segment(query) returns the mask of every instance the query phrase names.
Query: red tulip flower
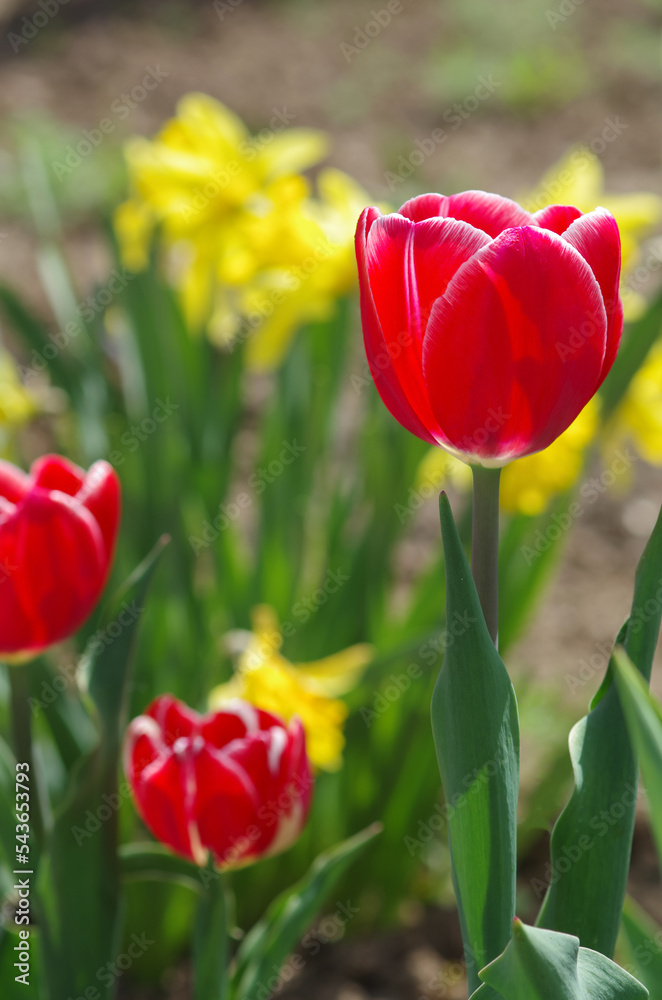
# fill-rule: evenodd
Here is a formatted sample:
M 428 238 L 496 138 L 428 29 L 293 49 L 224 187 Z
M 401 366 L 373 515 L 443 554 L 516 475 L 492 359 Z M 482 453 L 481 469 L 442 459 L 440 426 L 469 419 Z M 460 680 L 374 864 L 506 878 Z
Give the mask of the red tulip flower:
M 367 207 L 358 222 L 356 245 L 360 279 L 362 322 L 369 368 L 384 404 L 403 426 L 427 442 L 437 444 L 470 463 L 497 466 L 546 448 L 567 428 L 598 389 L 614 361 L 622 330 L 622 305 L 619 297 L 620 239 L 615 218 L 601 207 L 585 215 L 571 206 L 551 206 L 531 214 L 509 199 L 476 190 L 450 196 L 430 194 L 411 199 L 396 213 L 383 216 L 377 208 Z
M 121 506 L 119 481 L 112 467 L 106 462 L 97 462 L 87 473 L 59 455 L 47 455 L 35 461 L 29 475 L 8 462 L 0 461 L 0 659 L 15 661 L 29 659 L 45 648 L 72 635 L 86 619 L 98 601 L 107 580 L 114 552 Z
M 155 837 L 177 853 L 204 866 L 210 851 L 217 866 L 229 869 L 284 850 L 298 837 L 306 821 L 312 792 L 312 778 L 302 725 L 296 718 L 287 727 L 279 718 L 244 701 L 228 702 L 224 709 L 201 716 L 168 694 L 156 698 L 129 726 L 125 749 L 125 768 L 139 814 Z

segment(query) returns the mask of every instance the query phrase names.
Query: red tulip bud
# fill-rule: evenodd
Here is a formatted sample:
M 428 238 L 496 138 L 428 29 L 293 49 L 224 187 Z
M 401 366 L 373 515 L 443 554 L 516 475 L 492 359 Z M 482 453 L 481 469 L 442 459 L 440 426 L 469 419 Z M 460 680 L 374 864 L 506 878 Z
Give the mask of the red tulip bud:
M 229 702 L 222 710 L 201 716 L 168 694 L 156 698 L 142 715 L 130 722 L 125 747 L 125 769 L 139 814 L 156 838 L 178 853 L 204 866 L 210 851 L 217 866 L 229 869 L 284 850 L 298 837 L 306 821 L 312 793 L 312 777 L 302 725 L 295 718 L 288 727 L 277 717 L 240 700 Z
M 87 473 L 59 455 L 47 455 L 34 462 L 29 475 L 7 462 L 0 460 L 0 659 L 26 659 L 74 633 L 88 616 L 98 601 L 107 580 L 113 556 L 119 523 L 121 502 L 119 481 L 112 467 L 107 462 L 97 462 Z

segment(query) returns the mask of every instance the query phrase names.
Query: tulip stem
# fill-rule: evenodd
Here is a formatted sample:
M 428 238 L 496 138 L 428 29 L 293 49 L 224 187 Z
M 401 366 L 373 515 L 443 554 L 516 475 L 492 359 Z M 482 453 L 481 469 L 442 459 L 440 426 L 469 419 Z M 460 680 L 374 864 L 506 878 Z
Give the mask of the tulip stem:
M 499 498 L 500 468 L 487 468 L 480 466 L 472 466 L 473 484 L 472 546 L 471 568 L 472 573 L 489 633 L 496 646 L 498 633 L 498 556 L 499 534 Z
M 211 858 L 206 868 L 198 869 L 203 887 L 196 914 L 193 940 L 194 1000 L 225 1000 L 228 992 L 229 942 L 229 910 L 225 875 L 214 868 Z

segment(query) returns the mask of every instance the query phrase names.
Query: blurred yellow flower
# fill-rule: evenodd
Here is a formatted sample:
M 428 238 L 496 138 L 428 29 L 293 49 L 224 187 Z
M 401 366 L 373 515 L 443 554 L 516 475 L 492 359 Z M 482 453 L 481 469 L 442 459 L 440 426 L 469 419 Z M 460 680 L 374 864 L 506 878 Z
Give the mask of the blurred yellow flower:
M 9 457 L 11 453 L 11 444 L 14 433 L 36 415 L 40 409 L 39 403 L 36 395 L 23 385 L 20 378 L 18 368 L 12 356 L 0 347 L 0 456 Z
M 501 476 L 501 509 L 508 513 L 534 516 L 544 512 L 552 498 L 570 488 L 581 473 L 586 449 L 597 433 L 599 406 L 594 397 L 565 432 L 548 449 L 512 462 L 503 468 Z M 471 487 L 471 472 L 469 466 L 435 446 L 425 455 L 418 468 L 414 489 L 422 495 L 427 483 L 437 489 L 449 482 L 462 492 L 468 492 Z
M 512 515 L 518 513 L 534 516 L 545 511 L 551 499 L 572 487 L 582 471 L 586 449 L 597 433 L 599 424 L 599 406 L 595 396 L 567 429 L 549 448 L 511 463 L 503 469 L 501 480 L 501 508 Z
M 522 200 L 522 204 L 532 212 L 552 203 L 573 205 L 584 213 L 601 206 L 610 211 L 617 221 L 621 235 L 622 257 L 622 272 L 621 289 L 626 319 L 633 319 L 640 313 L 643 306 L 643 299 L 628 283 L 628 278 L 640 257 L 640 243 L 662 219 L 662 198 L 652 193 L 609 194 L 605 192 L 603 167 L 598 157 L 588 147 L 578 147 L 571 150 L 545 174 L 536 190 Z
M 606 452 L 621 448 L 630 441 L 642 457 L 651 464 L 662 465 L 662 344 L 658 343 L 650 351 L 643 365 L 634 377 L 622 402 L 605 428 Z
M 134 138 L 125 146 L 132 196 L 115 212 L 115 225 L 125 265 L 133 271 L 145 268 L 154 238 L 163 249 L 168 273 L 179 293 L 188 323 L 195 332 L 204 328 L 215 342 L 225 346 L 237 338 L 248 341 L 247 362 L 253 368 L 270 368 L 280 362 L 299 324 L 330 315 L 336 299 L 354 285 L 353 234 L 359 212 L 370 199 L 350 178 L 336 170 L 322 171 L 318 178 L 319 197 L 314 197 L 309 181 L 299 173 L 320 161 L 328 151 L 328 138 L 318 130 L 289 127 L 294 116 L 286 111 L 275 111 L 267 126 L 253 137 L 239 118 L 208 95 L 192 93 L 181 99 L 175 115 L 154 139 Z
M 336 697 L 347 692 L 356 685 L 373 656 L 373 648 L 365 644 L 355 645 L 321 660 L 306 664 L 292 664 L 281 654 L 282 634 L 276 614 L 271 607 L 262 604 L 252 611 L 252 632 L 233 632 L 228 637 L 238 655 L 234 676 L 230 681 L 213 689 L 209 698 L 210 709 L 217 709 L 232 698 L 242 698 L 262 709 L 277 714 L 288 721 L 295 715 L 300 718 L 305 730 L 308 754 L 314 766 L 327 770 L 336 770 L 341 766 L 344 743 L 343 726 L 348 713 L 347 706 Z

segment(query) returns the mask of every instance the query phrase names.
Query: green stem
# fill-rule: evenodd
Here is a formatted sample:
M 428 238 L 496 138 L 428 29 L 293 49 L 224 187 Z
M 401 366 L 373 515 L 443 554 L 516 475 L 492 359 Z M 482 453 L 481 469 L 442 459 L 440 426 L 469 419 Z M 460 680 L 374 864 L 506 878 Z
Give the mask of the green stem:
M 30 796 L 30 807 L 31 825 L 38 843 L 43 832 L 36 772 L 35 771 L 32 744 L 30 697 L 30 663 L 7 666 L 9 678 L 11 701 L 11 721 L 12 743 L 17 763 L 24 763 L 28 765 Z
M 194 987 L 193 1000 L 225 1000 L 228 994 L 229 942 L 229 910 L 225 875 L 215 870 L 211 861 L 208 867 L 199 871 L 203 886 L 200 900 L 196 911 L 193 946 Z
M 488 630 L 496 646 L 498 631 L 498 556 L 499 534 L 499 496 L 500 468 L 487 468 L 480 466 L 472 466 L 473 480 L 472 554 L 471 569 Z

